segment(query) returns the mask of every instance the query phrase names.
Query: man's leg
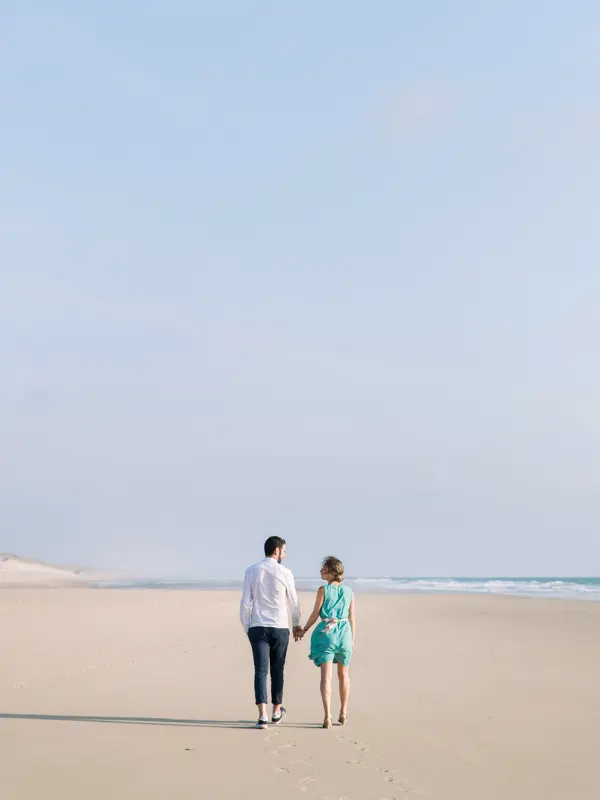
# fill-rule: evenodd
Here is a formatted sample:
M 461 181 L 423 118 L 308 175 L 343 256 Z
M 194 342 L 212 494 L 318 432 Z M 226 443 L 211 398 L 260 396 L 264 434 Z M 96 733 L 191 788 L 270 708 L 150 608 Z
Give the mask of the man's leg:
M 280 707 L 283 699 L 284 677 L 284 671 L 286 658 L 289 642 L 289 629 L 272 628 L 270 631 L 270 656 L 271 688 L 273 708 L 273 712 L 274 716 L 278 716 L 280 712 Z
M 254 666 L 254 680 L 255 702 L 258 707 L 259 719 L 267 716 L 267 679 L 269 660 L 269 642 L 266 633 L 266 629 L 261 627 L 254 627 L 249 630 L 248 636 L 252 647 Z

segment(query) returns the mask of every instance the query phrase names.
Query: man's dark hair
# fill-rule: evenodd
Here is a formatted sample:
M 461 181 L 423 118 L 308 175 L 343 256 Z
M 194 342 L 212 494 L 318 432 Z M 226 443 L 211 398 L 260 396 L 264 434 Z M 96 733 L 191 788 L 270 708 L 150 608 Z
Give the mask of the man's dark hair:
M 270 536 L 266 541 L 264 545 L 264 549 L 265 557 L 272 556 L 277 548 L 281 548 L 286 545 L 286 541 L 282 538 L 277 536 Z

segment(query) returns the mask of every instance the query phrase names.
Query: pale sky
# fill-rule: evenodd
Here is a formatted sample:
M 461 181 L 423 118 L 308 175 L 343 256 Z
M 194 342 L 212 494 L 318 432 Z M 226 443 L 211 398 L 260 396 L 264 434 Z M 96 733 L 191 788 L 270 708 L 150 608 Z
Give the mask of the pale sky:
M 289 541 L 289 564 L 299 576 L 317 574 L 321 556 L 334 553 L 353 575 L 599 575 L 600 566 L 600 7 L 595 0 L 463 0 L 409 4 L 397 0 L 305 2 L 226 0 L 219 3 L 94 0 L 0 2 L 0 549 L 53 561 L 195 577 L 236 577 L 261 554 L 263 538 L 277 532 Z

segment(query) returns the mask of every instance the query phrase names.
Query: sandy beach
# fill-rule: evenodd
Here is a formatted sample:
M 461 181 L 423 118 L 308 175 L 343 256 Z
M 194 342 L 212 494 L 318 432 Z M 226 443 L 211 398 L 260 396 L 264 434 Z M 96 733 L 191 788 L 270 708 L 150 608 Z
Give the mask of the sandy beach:
M 359 628 L 349 725 L 323 731 L 317 672 L 307 660 L 308 641 L 292 647 L 288 661 L 285 703 L 290 712 L 286 724 L 263 732 L 253 729 L 251 652 L 237 619 L 239 596 L 230 592 L 132 591 L 39 588 L 0 590 L 3 650 L 0 666 L 0 783 L 3 800 L 141 798 L 320 798 L 324 800 L 389 800 L 410 796 L 457 800 L 595 800 L 600 793 L 597 765 L 600 758 L 600 603 L 479 596 L 359 595 L 357 606 Z M 312 598 L 302 597 L 306 615 Z

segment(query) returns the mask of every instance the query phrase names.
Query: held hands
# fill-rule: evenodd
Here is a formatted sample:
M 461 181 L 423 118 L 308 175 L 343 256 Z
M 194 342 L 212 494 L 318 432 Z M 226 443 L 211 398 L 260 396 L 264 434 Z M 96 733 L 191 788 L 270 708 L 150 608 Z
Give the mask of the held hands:
M 297 642 L 301 641 L 305 634 L 306 634 L 306 630 L 300 626 L 295 626 L 293 629 L 293 633 L 294 641 Z

